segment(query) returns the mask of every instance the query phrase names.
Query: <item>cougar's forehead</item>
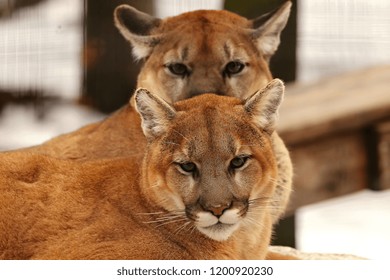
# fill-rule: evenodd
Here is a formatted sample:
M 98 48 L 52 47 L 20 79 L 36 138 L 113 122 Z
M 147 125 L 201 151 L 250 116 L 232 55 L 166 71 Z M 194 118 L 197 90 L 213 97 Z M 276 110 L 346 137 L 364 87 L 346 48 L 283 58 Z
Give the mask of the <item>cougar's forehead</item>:
M 164 45 L 171 45 L 164 57 L 169 60 L 180 60 L 183 62 L 190 62 L 191 58 L 197 58 L 196 63 L 202 62 L 201 57 L 210 57 L 211 55 L 216 58 L 221 54 L 226 57 L 239 56 L 244 54 L 248 45 L 253 45 L 253 51 L 256 51 L 255 45 L 251 44 L 246 30 L 251 25 L 247 19 L 226 11 L 197 11 L 187 13 L 174 17 L 165 20 L 157 32 L 164 34 Z
M 198 68 L 203 67 L 210 69 L 225 66 L 226 63 L 233 60 L 239 60 L 245 62 L 252 59 L 251 55 L 258 52 L 249 45 L 242 46 L 243 39 L 242 41 L 237 34 L 227 38 L 223 33 L 215 33 L 207 35 L 205 34 L 195 36 L 186 40 L 182 38 L 176 42 L 171 41 L 172 47 L 163 53 L 163 63 L 168 64 L 173 62 L 184 63 L 192 67 L 197 66 Z
M 238 15 L 225 10 L 198 10 L 195 11 L 184 13 L 170 18 L 166 18 L 160 26 L 156 31 L 156 33 L 161 32 L 165 32 L 177 29 L 182 29 L 186 28 L 190 30 L 194 31 L 196 27 L 218 26 L 230 26 L 246 28 L 250 28 L 251 23 L 245 18 Z
M 194 106 L 192 112 L 188 113 L 188 118 L 183 116 L 172 134 L 180 144 L 180 150 L 177 150 L 178 153 L 184 153 L 188 158 L 188 160 L 201 159 L 205 158 L 208 159 L 215 157 L 228 160 L 233 156 L 242 151 L 246 146 L 248 149 L 261 138 L 257 130 L 242 118 L 235 111 L 235 107 L 230 104 L 226 105 L 225 103 L 217 104 L 211 103 L 210 98 L 221 101 L 214 96 L 206 94 L 197 98 L 204 103 L 209 102 L 209 106 L 202 106 L 202 109 L 197 108 L 196 104 L 191 104 Z M 226 99 L 233 99 L 229 97 L 219 97 Z M 189 103 L 187 99 L 181 104 Z
M 209 25 L 197 24 L 200 26 L 184 26 L 182 31 L 178 32 L 170 32 L 166 34 L 166 37 L 163 45 L 169 46 L 164 57 L 180 60 L 183 62 L 194 62 L 199 63 L 203 61 L 198 58 L 208 58 L 209 61 L 220 58 L 231 59 L 239 59 L 241 55 L 243 60 L 247 60 L 251 54 L 258 55 L 258 50 L 244 30 L 234 27 L 234 30 L 225 25 Z M 190 61 L 196 57 L 198 61 Z

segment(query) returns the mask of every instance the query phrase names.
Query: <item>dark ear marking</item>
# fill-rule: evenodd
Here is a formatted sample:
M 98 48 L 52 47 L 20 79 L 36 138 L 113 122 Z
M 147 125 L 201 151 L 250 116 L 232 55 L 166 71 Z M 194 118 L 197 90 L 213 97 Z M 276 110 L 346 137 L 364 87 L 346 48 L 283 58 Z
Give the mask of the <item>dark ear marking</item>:
M 267 60 L 274 54 L 278 47 L 280 43 L 280 35 L 282 31 L 286 26 L 292 5 L 291 1 L 286 1 L 282 6 L 275 10 L 271 12 L 252 20 L 252 24 L 253 30 L 251 35 L 256 44 L 258 48 Z
M 149 35 L 152 29 L 159 26 L 161 19 L 152 16 L 148 14 L 142 12 L 130 6 L 126 5 L 120 5 L 115 9 L 114 13 L 114 17 L 116 25 L 120 28 L 125 28 L 131 33 L 135 35 L 141 36 L 145 36 Z
M 115 9 L 114 14 L 114 18 L 115 24 L 118 29 L 125 39 L 127 39 L 131 44 L 133 48 L 133 53 L 136 59 L 141 59 L 147 57 L 150 53 L 153 48 L 160 42 L 162 36 L 155 35 L 151 35 L 152 30 L 159 26 L 161 22 L 161 19 L 153 17 L 134 8 L 130 6 L 126 5 L 120 5 Z

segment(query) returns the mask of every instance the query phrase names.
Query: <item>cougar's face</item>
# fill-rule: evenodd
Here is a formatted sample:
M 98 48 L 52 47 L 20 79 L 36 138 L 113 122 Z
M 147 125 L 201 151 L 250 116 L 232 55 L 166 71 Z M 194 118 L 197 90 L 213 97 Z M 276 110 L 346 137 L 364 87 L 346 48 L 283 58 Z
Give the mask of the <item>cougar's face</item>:
M 169 133 L 161 139 L 157 147 L 159 151 L 154 154 L 154 159 L 159 163 L 151 166 L 157 175 L 155 182 L 160 182 L 160 186 L 155 196 L 164 208 L 181 220 L 177 227 L 189 228 L 194 227 L 209 238 L 219 241 L 226 240 L 240 227 L 257 221 L 267 207 L 274 188 L 276 173 L 275 161 L 269 146 L 269 140 L 261 131 L 232 109 L 217 109 L 203 106 L 203 112 L 196 113 L 196 108 L 189 114 L 179 111 L 180 117 L 178 121 L 173 123 Z
M 287 22 L 291 6 L 291 2 L 286 2 L 278 9 L 254 19 L 247 19 L 236 14 L 223 10 L 218 11 L 204 10 L 193 11 L 164 19 L 157 18 L 139 11 L 127 5 L 122 5 L 116 8 L 114 13 L 115 23 L 121 33 L 132 45 L 132 53 L 136 58 L 145 62 L 139 76 L 137 86 L 155 92 L 168 102 L 174 102 L 205 93 L 211 92 L 217 94 L 237 97 L 243 99 L 249 96 L 259 89 L 263 87 L 272 79 L 268 64 L 269 60 L 277 49 L 280 42 L 280 35 Z
M 139 76 L 138 83 L 139 87 L 143 87 L 158 92 L 165 101 L 172 102 L 185 99 L 204 93 L 212 92 L 217 94 L 237 97 L 243 99 L 260 88 L 264 87 L 271 78 L 267 64 L 252 42 L 244 32 L 226 32 L 225 26 L 213 25 L 200 32 L 192 32 L 184 30 L 179 37 L 168 34 L 161 43 L 154 48 Z M 190 28 L 186 25 L 183 29 Z

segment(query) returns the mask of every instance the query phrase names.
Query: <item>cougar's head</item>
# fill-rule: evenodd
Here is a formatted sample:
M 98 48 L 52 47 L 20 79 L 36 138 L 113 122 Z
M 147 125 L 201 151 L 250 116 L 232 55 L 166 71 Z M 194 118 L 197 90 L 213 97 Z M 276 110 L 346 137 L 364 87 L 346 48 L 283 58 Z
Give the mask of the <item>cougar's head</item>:
M 182 101 L 171 105 L 158 96 L 144 89 L 139 89 L 135 95 L 136 107 L 142 119 L 142 129 L 148 141 L 148 146 L 142 169 L 143 175 L 143 192 L 151 203 L 168 215 L 156 221 L 175 223 L 180 229 L 195 227 L 209 238 L 219 241 L 226 240 L 243 225 L 249 225 L 256 222 L 269 213 L 275 187 L 275 179 L 277 175 L 277 167 L 270 137 L 273 132 L 278 108 L 283 96 L 284 86 L 280 80 L 274 80 L 264 88 L 243 101 L 238 98 L 206 94 Z
M 234 96 L 243 99 L 264 86 L 272 79 L 268 62 L 278 47 L 280 40 L 280 34 L 286 24 L 290 12 L 291 2 L 287 2 L 282 6 L 273 12 L 252 20 L 247 19 L 227 11 L 195 11 L 164 19 L 155 18 L 126 5 L 119 6 L 115 11 L 115 22 L 122 35 L 130 42 L 133 48 L 133 53 L 136 59 L 144 60 L 144 64 L 138 79 L 138 87 L 144 87 L 170 102 L 174 102 L 204 93 L 210 92 L 222 95 Z

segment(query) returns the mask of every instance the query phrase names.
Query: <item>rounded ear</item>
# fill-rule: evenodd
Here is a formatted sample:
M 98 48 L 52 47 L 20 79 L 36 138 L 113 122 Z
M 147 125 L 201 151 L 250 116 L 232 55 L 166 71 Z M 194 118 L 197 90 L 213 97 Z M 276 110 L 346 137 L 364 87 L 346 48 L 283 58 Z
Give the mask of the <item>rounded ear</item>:
M 265 131 L 269 134 L 272 134 L 275 129 L 275 126 L 278 115 L 278 110 L 283 99 L 284 91 L 284 86 L 283 82 L 279 79 L 274 79 L 263 89 L 258 91 L 246 100 L 244 106 L 245 111 L 250 115 L 253 121 L 257 126 Z
M 269 13 L 263 15 L 255 19 L 251 20 L 252 25 L 254 30 L 253 30 L 251 35 L 255 42 L 258 48 L 267 60 L 275 53 L 280 43 L 280 35 L 282 31 L 285 27 L 287 23 L 289 16 L 292 4 L 289 0 L 277 9 Z
M 130 6 L 126 5 L 120 5 L 115 9 L 114 14 L 114 21 L 116 26 L 124 37 L 126 39 L 132 44 L 133 50 L 133 54 L 136 59 L 141 59 L 147 57 L 150 53 L 152 49 L 160 40 L 160 36 L 156 35 L 150 35 L 152 30 L 160 25 L 161 19 L 152 16 L 142 12 Z
M 169 104 L 161 98 L 145 89 L 141 88 L 136 90 L 135 95 L 135 99 L 136 109 L 140 115 L 142 122 L 141 124 L 144 134 L 149 141 L 154 139 L 164 133 L 168 130 L 169 122 L 176 116 L 176 110 Z

